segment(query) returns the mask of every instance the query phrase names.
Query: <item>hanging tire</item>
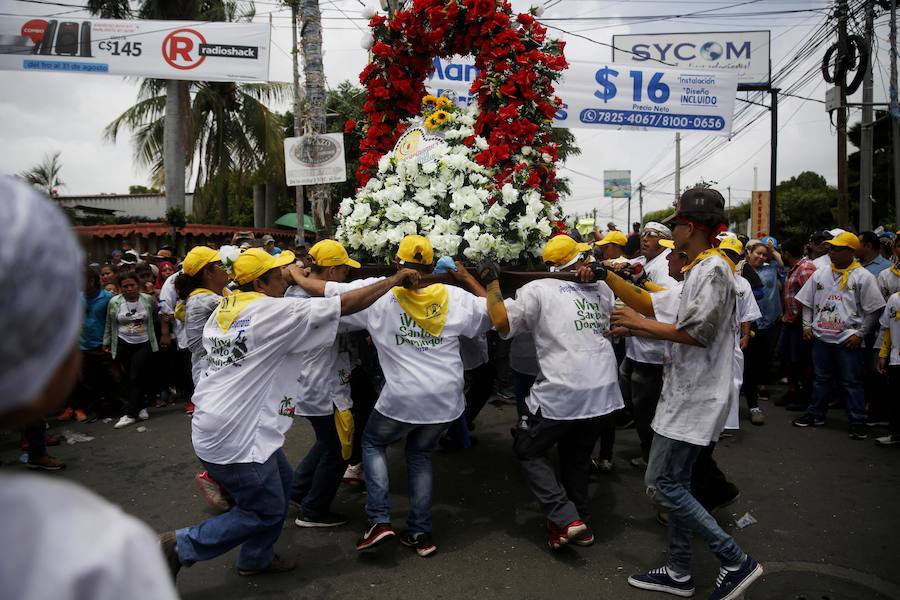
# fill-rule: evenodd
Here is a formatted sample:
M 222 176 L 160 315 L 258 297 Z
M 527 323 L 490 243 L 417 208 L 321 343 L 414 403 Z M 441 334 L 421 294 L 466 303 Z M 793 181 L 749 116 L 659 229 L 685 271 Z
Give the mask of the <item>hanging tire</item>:
M 849 66 L 850 70 L 855 69 L 852 80 L 846 84 L 846 94 L 850 95 L 857 91 L 861 85 L 865 77 L 869 64 L 870 56 L 869 49 L 864 38 L 858 35 L 852 35 L 849 40 L 850 44 L 851 52 L 855 60 Z

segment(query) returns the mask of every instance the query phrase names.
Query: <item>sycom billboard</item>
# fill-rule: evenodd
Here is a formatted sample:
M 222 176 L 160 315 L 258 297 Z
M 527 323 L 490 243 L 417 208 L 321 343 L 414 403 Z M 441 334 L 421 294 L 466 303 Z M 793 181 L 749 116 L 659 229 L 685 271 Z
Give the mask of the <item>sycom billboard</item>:
M 770 81 L 770 31 L 748 31 L 744 32 L 708 32 L 665 34 L 633 34 L 613 36 L 613 63 L 641 65 L 647 67 L 666 67 L 658 61 L 680 68 L 737 71 L 739 85 L 759 87 L 768 86 Z

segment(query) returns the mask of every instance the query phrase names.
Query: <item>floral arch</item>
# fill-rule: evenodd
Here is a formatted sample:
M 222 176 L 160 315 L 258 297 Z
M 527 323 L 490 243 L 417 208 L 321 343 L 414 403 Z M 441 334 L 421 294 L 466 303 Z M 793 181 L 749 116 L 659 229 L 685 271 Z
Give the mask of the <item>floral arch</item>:
M 359 76 L 368 93 L 364 108 L 366 119 L 358 124 L 348 123 L 348 127 L 359 127 L 364 136 L 357 176 L 361 187 L 355 199 L 346 199 L 341 208 L 338 236 L 357 250 L 362 247 L 375 257 L 384 258 L 392 253 L 393 239 L 375 249 L 363 243 L 368 227 L 389 213 L 390 204 L 407 204 L 417 192 L 411 184 L 422 171 L 397 164 L 391 150 L 407 128 L 428 119 L 428 113 L 421 113 L 426 79 L 434 69 L 433 58 L 473 54 L 479 73 L 470 90 L 476 102 L 467 110 L 455 111 L 458 117 L 453 133 L 447 132 L 450 153 L 469 156 L 473 177 L 448 190 L 448 196 L 471 186 L 485 202 L 482 213 L 500 201 L 504 206 L 489 223 L 456 218 L 457 235 L 468 241 L 468 258 L 491 254 L 490 244 L 472 242 L 491 228 L 500 234 L 526 213 L 535 217 L 538 232 L 507 240 L 523 246 L 519 255 L 535 254 L 536 243 L 550 236 L 550 228 L 559 228 L 555 166 L 559 151 L 552 139 L 551 122 L 561 101 L 554 94 L 554 85 L 567 65 L 562 41 L 547 38 L 546 29 L 534 18 L 539 9 L 516 15 L 506 0 L 414 0 L 390 18 L 377 14 L 371 18 L 371 61 Z M 424 204 L 425 212 L 406 210 L 419 220 L 416 233 L 431 234 L 437 221 L 453 220 L 448 203 Z M 398 185 L 405 191 L 386 194 L 386 189 Z M 509 250 L 499 258 L 514 262 Z M 445 252 L 450 250 L 452 240 L 444 240 Z M 359 210 L 360 201 L 371 205 Z M 448 233 L 442 229 L 431 238 Z M 456 165 L 456 172 L 469 172 Z

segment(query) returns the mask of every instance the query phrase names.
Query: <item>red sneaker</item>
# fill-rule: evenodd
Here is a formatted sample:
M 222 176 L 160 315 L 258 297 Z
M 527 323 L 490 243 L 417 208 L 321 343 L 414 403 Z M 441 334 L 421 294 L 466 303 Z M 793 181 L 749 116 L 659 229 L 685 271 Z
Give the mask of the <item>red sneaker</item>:
M 392 539 L 396 538 L 396 534 L 393 529 L 390 523 L 371 523 L 363 535 L 356 543 L 356 547 L 357 551 L 365 551 L 376 547 Z
M 551 550 L 557 550 L 567 543 L 567 539 L 564 530 L 555 526 L 552 522 L 548 521 L 548 545 Z
M 187 401 L 185 405 L 185 413 L 190 415 L 194 415 L 193 414 L 195 410 L 195 406 L 191 401 Z
M 75 414 L 74 410 L 70 407 L 66 407 L 64 411 L 57 416 L 57 421 L 67 421 L 72 420 Z
M 589 545 L 593 543 L 593 535 L 589 527 L 582 520 L 576 520 L 569 523 L 564 530 L 564 534 L 568 542 L 580 545 Z

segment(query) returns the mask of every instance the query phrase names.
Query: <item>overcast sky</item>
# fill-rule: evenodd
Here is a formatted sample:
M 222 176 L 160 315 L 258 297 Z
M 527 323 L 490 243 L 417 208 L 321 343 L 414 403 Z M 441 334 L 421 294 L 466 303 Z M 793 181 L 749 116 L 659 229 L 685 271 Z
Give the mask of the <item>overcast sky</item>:
M 115 145 L 101 139 L 104 126 L 135 102 L 137 84 L 119 77 L 65 74 L 0 72 L 0 172 L 17 173 L 38 163 L 46 153 L 61 151 L 63 194 L 125 193 L 130 184 L 148 184 L 147 173 L 134 163 L 127 133 Z M 611 60 L 610 44 L 613 34 L 758 30 L 771 29 L 773 74 L 786 65 L 807 39 L 822 26 L 832 2 L 824 0 L 697 0 L 551 0 L 545 13 L 546 23 L 595 41 L 554 30 L 549 33 L 567 40 L 566 55 L 571 61 Z M 674 194 L 674 137 L 673 133 L 596 130 L 574 130 L 583 155 L 570 160 L 560 174 L 571 179 L 573 195 L 563 203 L 567 213 L 585 213 L 597 208 L 604 224 L 612 214 L 611 200 L 601 198 L 603 169 L 630 169 L 635 185 L 642 180 L 648 187 L 644 205 L 645 212 L 670 205 Z M 836 135 L 821 102 L 783 97 L 780 103 L 779 181 L 809 169 L 822 174 L 833 185 L 836 179 Z M 764 115 L 702 162 L 682 170 L 682 186 L 704 179 L 717 182 L 724 195 L 730 185 L 734 204 L 748 199 L 754 184 L 754 166 L 758 167 L 758 188 L 769 189 L 769 117 Z M 375 6 L 374 0 L 335 0 L 321 3 L 324 19 L 324 62 L 329 86 L 356 78 L 368 59 L 359 42 L 367 23 L 360 15 L 364 3 Z M 270 79 L 290 82 L 290 12 L 273 0 L 256 2 L 258 22 L 273 22 Z M 887 16 L 877 19 L 878 57 L 875 67 L 875 102 L 887 102 L 888 74 Z M 17 0 L 0 0 L 0 14 L 41 15 L 64 12 L 73 17 L 87 16 L 85 12 Z M 787 89 L 820 62 L 827 43 L 775 85 Z M 823 101 L 827 85 L 816 71 L 795 94 Z M 697 133 L 683 135 L 682 160 L 686 164 L 710 138 Z M 624 227 L 626 218 L 624 199 L 615 205 L 615 220 Z M 728 14 L 797 10 L 790 14 L 733 17 Z M 514 9 L 524 10 L 533 3 L 513 0 Z M 747 118 L 766 110 L 750 104 Z M 624 16 L 646 15 L 645 22 L 635 23 Z M 59 4 L 79 6 L 80 0 L 59 0 Z M 850 123 L 859 120 L 859 110 L 852 110 Z M 705 11 L 692 17 L 663 18 Z M 745 102 L 737 101 L 735 110 L 745 110 Z M 583 20 L 588 17 L 601 17 L 605 20 Z M 852 100 L 861 102 L 861 91 Z M 767 103 L 769 98 L 750 97 Z

